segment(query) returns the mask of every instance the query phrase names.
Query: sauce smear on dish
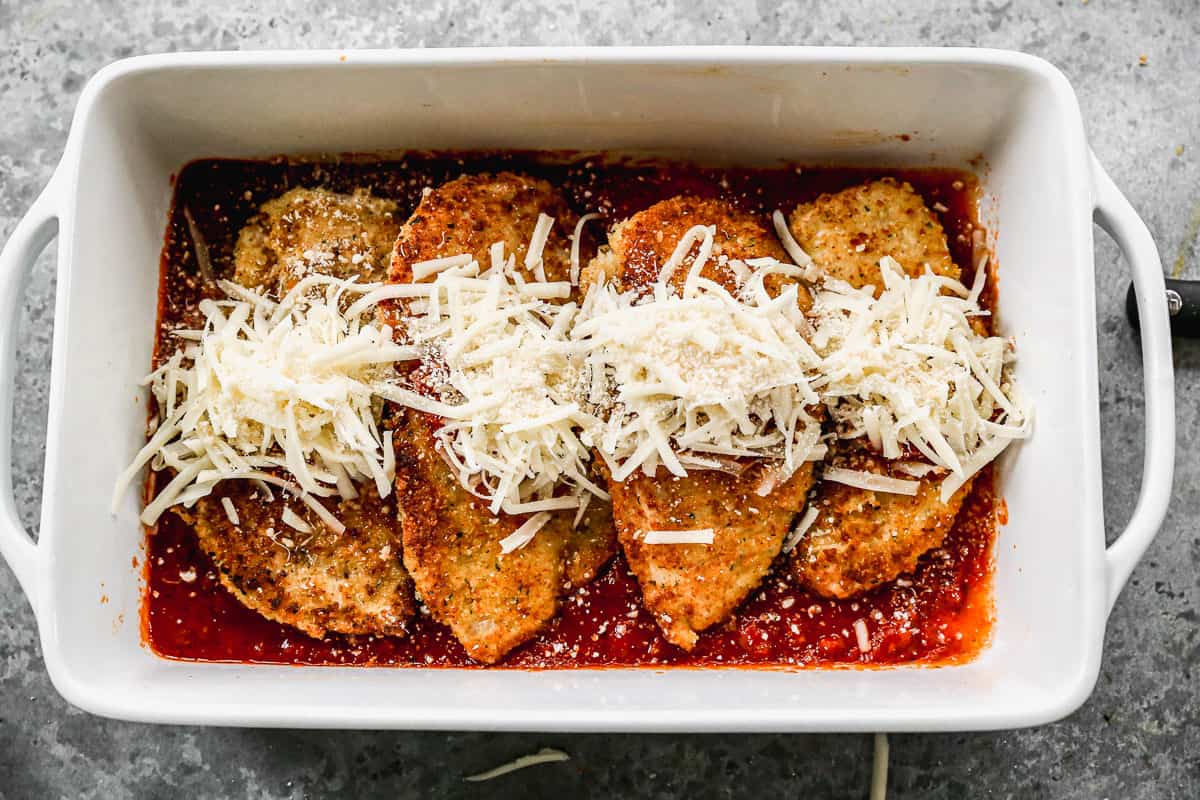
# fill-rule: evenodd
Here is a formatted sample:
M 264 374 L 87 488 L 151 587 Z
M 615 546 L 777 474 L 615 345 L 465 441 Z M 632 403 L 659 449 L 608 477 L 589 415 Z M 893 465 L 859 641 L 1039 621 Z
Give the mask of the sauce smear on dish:
M 558 615 L 541 634 L 515 649 L 497 666 L 519 668 L 610 666 L 742 666 L 777 667 L 919 663 L 944 664 L 969 659 L 986 643 L 991 625 L 991 570 L 998 507 L 990 467 L 980 473 L 944 545 L 924 555 L 915 573 L 849 600 L 828 600 L 794 586 L 784 570 L 775 570 L 727 622 L 705 632 L 691 653 L 668 644 L 642 605 L 638 585 L 620 555 L 596 580 L 567 595 Z M 969 173 L 945 170 L 877 170 L 821 168 L 727 169 L 580 158 L 562 153 L 549 160 L 517 154 L 495 155 L 407 155 L 402 159 L 345 158 L 334 161 L 197 161 L 179 175 L 162 258 L 159 348 L 167 348 L 163 332 L 179 324 L 204 294 L 203 270 L 221 271 L 230 262 L 238 232 L 263 202 L 299 185 L 349 192 L 361 187 L 396 202 L 404 217 L 417 206 L 423 191 L 463 172 L 514 170 L 545 178 L 562 187 L 577 214 L 599 210 L 606 226 L 658 201 L 682 194 L 725 200 L 749 212 L 768 214 L 879 176 L 890 175 L 911 183 L 942 221 L 953 257 L 969 286 L 983 233 L 976 216 L 978 183 Z M 262 663 L 477 667 L 451 633 L 423 611 L 408 622 L 408 637 L 328 635 L 323 641 L 257 615 L 223 589 L 193 530 L 173 513 L 165 514 L 148 537 L 142 635 L 154 653 L 173 659 Z M 989 281 L 980 305 L 992 307 L 994 281 Z M 207 254 L 207 264 L 197 264 L 197 251 Z

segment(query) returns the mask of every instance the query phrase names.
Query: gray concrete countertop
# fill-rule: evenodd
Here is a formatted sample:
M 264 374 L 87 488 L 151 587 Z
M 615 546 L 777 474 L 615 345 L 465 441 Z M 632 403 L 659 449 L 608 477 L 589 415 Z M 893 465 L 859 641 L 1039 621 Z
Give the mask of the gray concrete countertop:
M 0 239 L 6 238 L 47 180 L 62 151 L 76 99 L 87 78 L 108 62 L 132 54 L 226 48 L 392 47 L 515 44 L 937 44 L 1013 48 L 1044 56 L 1064 70 L 1078 93 L 1093 148 L 1154 233 L 1167 271 L 1200 278 L 1200 55 L 1200 6 L 1193 0 L 973 0 L 969 2 L 848 0 L 843 3 L 687 0 L 612 3 L 546 0 L 308 3 L 297 0 L 155 0 L 137 3 L 0 0 Z M 33 616 L 10 571 L 0 566 L 0 797 L 441 797 L 446 796 L 599 797 L 866 797 L 872 741 L 866 736 L 599 736 L 270 731 L 144 726 L 94 718 L 70 707 L 53 690 L 43 668 Z M 1112 613 L 1098 688 L 1085 707 L 1065 721 L 1032 730 L 983 734 L 893 735 L 890 797 L 1200 798 L 1200 641 L 1196 605 L 1200 600 L 1200 458 L 1190 448 L 1200 428 L 1200 344 L 1178 340 L 1176 347 L 1179 455 L 1173 505 L 1166 523 Z M 1139 349 L 1121 312 L 1128 273 L 1111 241 L 1099 234 L 1096 255 L 1106 518 L 1111 539 L 1133 509 L 1142 458 L 1142 394 Z M 38 262 L 21 316 L 14 455 L 17 502 L 25 524 L 36 530 L 40 498 L 55 277 L 53 253 Z M 461 777 L 547 745 L 573 755 L 570 763 L 541 766 L 477 788 Z

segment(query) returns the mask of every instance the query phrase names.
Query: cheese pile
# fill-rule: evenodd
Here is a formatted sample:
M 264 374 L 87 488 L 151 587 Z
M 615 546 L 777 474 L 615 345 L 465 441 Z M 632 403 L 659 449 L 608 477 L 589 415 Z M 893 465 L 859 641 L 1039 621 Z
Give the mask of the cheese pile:
M 377 325 L 360 302 L 354 314 L 345 310 L 352 298 L 379 287 L 314 274 L 300 281 L 279 301 L 224 280 L 218 283 L 228 298 L 201 300 L 202 329 L 174 331 L 186 344 L 146 378 L 159 411 L 150 438 L 118 481 L 112 507 L 147 463 L 155 470 L 173 469 L 176 475 L 143 510 L 142 522 L 152 525 L 166 508 L 177 503 L 189 506 L 210 493 L 220 480 L 249 479 L 290 490 L 336 531 L 343 528 L 315 497 L 356 497 L 355 482 L 372 480 L 381 497 L 389 494 L 394 477 L 394 457 L 390 432 L 380 433 L 378 396 L 386 394 L 396 362 L 416 358 L 417 350 L 395 344 L 390 327 Z M 291 480 L 278 478 L 279 470 L 290 474 Z
M 515 256 L 505 254 L 502 242 L 489 248 L 490 264 L 485 271 L 469 254 L 414 264 L 413 279 L 434 278 L 431 282 L 389 286 L 363 298 L 369 302 L 389 298 L 408 298 L 402 327 L 408 342 L 420 352 L 425 366 L 422 389 L 393 387 L 380 394 L 389 400 L 444 418 L 435 433 L 440 452 L 464 488 L 487 501 L 492 513 L 521 514 L 577 508 L 580 514 L 591 496 L 609 497 L 587 477 L 590 450 L 577 433 L 592 422 L 576 400 L 579 368 L 578 347 L 567 336 L 579 310 L 574 302 L 563 302 L 573 291 L 570 282 L 526 281 L 515 268 Z M 543 215 L 524 263 L 536 275 L 545 278 L 540 256 L 553 220 Z
M 887 459 L 907 458 L 914 451 L 951 474 L 941 484 L 941 501 L 946 502 L 971 476 L 1001 453 L 1012 441 L 1029 436 L 1032 411 L 1017 393 L 1008 375 L 1014 356 L 1012 343 L 1000 337 L 979 335 L 971 326 L 970 318 L 984 314 L 977 303 L 986 278 L 986 263 L 979 265 L 972 288 L 929 272 L 912 279 L 890 256 L 880 260 L 883 290 L 877 300 L 870 285 L 861 289 L 827 278 L 814 299 L 815 331 L 811 344 L 822 356 L 820 375 L 813 382 L 843 438 L 865 437 Z
M 737 283 L 733 291 L 701 275 L 713 257 L 715 226 L 696 225 L 682 237 L 649 293 L 621 292 L 611 283 L 592 286 L 582 307 L 569 300 L 579 272 L 578 237 L 588 215 L 576 226 L 570 281 L 547 281 L 541 257 L 555 220 L 541 214 L 525 259 L 526 281 L 501 242 L 491 245 L 486 269 L 468 253 L 413 264 L 413 284 L 365 285 L 316 274 L 303 279 L 280 301 L 223 280 L 226 299 L 201 301 L 202 329 L 174 332 L 186 344 L 147 378 L 159 411 L 149 440 L 120 479 L 112 506 L 145 466 L 176 473 L 141 515 L 151 525 L 169 505 L 194 503 L 222 480 L 248 479 L 285 488 L 306 504 L 334 531 L 344 529 L 317 498 L 356 496 L 355 483 L 370 481 L 386 497 L 395 475 L 391 432 L 379 430 L 382 399 L 438 416 L 437 449 L 464 488 L 486 501 L 491 512 L 532 515 L 505 544 L 505 552 L 527 544 L 555 511 L 574 509 L 577 524 L 592 497 L 609 497 L 588 476 L 593 449 L 605 460 L 615 481 L 637 473 L 685 476 L 690 469 L 740 471 L 749 457 L 774 462 L 758 493 L 766 494 L 803 464 L 825 456 L 820 422 L 811 412 L 823 403 L 842 438 L 865 437 L 886 459 L 905 460 L 913 477 L 944 469 L 943 502 L 1009 444 L 1030 431 L 1030 411 L 1008 379 L 1013 353 L 1010 342 L 971 329 L 987 269 L 980 265 L 973 287 L 931 273 L 909 278 L 891 257 L 881 260 L 882 293 L 822 277 L 776 213 L 776 226 L 795 265 L 768 258 L 714 261 Z M 872 489 L 913 495 L 917 482 L 829 468 L 826 478 Z M 375 320 L 374 308 L 383 301 L 400 301 L 399 333 Z M 815 296 L 810 320 L 797 308 L 798 280 Z M 773 298 L 763 283 L 773 273 L 797 280 Z M 661 531 L 653 541 L 672 543 L 710 532 Z M 396 373 L 395 363 L 417 360 L 422 366 L 405 378 Z M 672 282 L 686 268 L 680 292 Z M 917 453 L 929 463 L 910 463 Z
M 773 273 L 796 274 L 801 268 L 767 258 L 743 262 L 720 259 L 721 267 L 742 278 L 738 297 L 700 274 L 713 253 L 714 226 L 696 226 L 686 233 L 659 275 L 652 297 L 640 299 L 637 291 L 621 293 L 611 283 L 592 287 L 571 336 L 585 346 L 588 404 L 597 411 L 597 423 L 584 431 L 608 463 L 613 479 L 621 482 L 638 470 L 652 477 L 660 465 L 673 475 L 685 476 L 688 469 L 720 469 L 736 458 L 769 458 L 780 462 L 779 479 L 785 480 L 805 461 L 823 456 L 819 423 L 805 408 L 820 402 L 810 383 L 820 359 L 799 333 L 807 325 L 798 307 L 796 283 L 773 299 L 764 288 L 763 279 Z M 670 291 L 668 282 L 692 248 L 698 245 L 698 253 L 688 269 L 681 295 Z

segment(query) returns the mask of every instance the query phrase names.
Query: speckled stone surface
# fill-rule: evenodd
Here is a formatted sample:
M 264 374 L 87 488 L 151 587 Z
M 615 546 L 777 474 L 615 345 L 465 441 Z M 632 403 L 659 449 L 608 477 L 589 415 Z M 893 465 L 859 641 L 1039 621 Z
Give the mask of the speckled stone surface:
M 1154 232 L 1167 271 L 1200 278 L 1196 230 L 1200 223 L 1200 6 L 1193 0 L 1064 0 L 1044 3 L 980 0 L 953 5 L 939 0 L 751 3 L 702 0 L 613 3 L 555 0 L 320 3 L 187 0 L 88 3 L 0 0 L 0 239 L 8 235 L 48 178 L 62 151 L 75 102 L 88 76 L 113 59 L 140 53 L 222 48 L 589 44 L 775 43 L 977 45 L 1021 49 L 1047 58 L 1066 71 L 1079 95 L 1094 150 Z M 57 696 L 44 671 L 31 612 L 7 567 L 0 567 L 0 798 L 83 797 L 554 797 L 866 797 L 872 744 L 866 736 L 582 736 L 271 731 L 154 727 L 101 720 L 74 710 Z M 1086 707 L 1065 721 L 1042 728 L 1006 733 L 892 736 L 890 797 L 1200 798 L 1200 641 L 1196 605 L 1200 598 L 1200 459 L 1192 448 L 1200 428 L 1200 343 L 1177 341 L 1176 354 L 1179 444 L 1174 503 L 1165 526 L 1112 613 L 1099 685 Z M 1106 516 L 1111 539 L 1133 508 L 1140 476 L 1142 395 L 1139 350 L 1121 312 L 1128 272 L 1115 247 L 1101 234 L 1096 253 Z M 14 443 L 17 503 L 24 522 L 36 530 L 40 497 L 54 292 L 54 257 L 48 251 L 38 262 L 22 311 Z M 544 746 L 571 752 L 571 762 L 538 767 L 477 788 L 461 777 Z

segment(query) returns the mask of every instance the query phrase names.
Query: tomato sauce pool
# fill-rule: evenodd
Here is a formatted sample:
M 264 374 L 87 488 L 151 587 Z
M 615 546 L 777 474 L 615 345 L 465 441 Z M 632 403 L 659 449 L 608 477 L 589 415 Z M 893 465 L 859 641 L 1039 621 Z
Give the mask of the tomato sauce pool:
M 667 643 L 641 604 L 638 584 L 619 555 L 595 581 L 565 597 L 560 613 L 539 636 L 513 651 L 497 666 L 528 669 L 597 666 L 742 666 L 775 667 L 954 663 L 971 658 L 985 644 L 990 633 L 992 553 L 996 532 L 997 505 L 990 468 L 981 473 L 943 546 L 925 555 L 914 573 L 849 601 L 824 599 L 794 586 L 781 569 L 772 573 L 727 622 L 704 633 L 690 654 Z M 361 187 L 398 202 L 405 217 L 417 205 L 423 189 L 466 172 L 506 169 L 541 175 L 562 188 L 577 213 L 600 211 L 608 225 L 663 199 L 682 194 L 725 199 L 746 210 L 766 214 L 872 178 L 891 175 L 910 182 L 942 220 L 953 256 L 969 284 L 981 230 L 977 218 L 978 183 L 972 174 L 957 171 L 818 168 L 729 169 L 660 162 L 513 153 L 509 154 L 410 154 L 394 158 L 343 157 L 330 160 L 205 160 L 189 163 L 178 176 L 162 255 L 158 353 L 171 353 L 166 331 L 190 313 L 206 291 L 197 262 L 195 237 L 201 240 L 214 274 L 229 269 L 238 231 L 262 203 L 296 186 L 323 187 L 345 192 Z M 243 607 L 218 581 L 216 568 L 199 546 L 193 530 L 170 512 L 147 535 L 145 593 L 142 611 L 143 638 L 155 653 L 171 659 L 256 663 L 476 667 L 449 631 L 422 611 L 411 621 L 407 637 L 346 636 L 333 634 L 319 641 Z M 990 285 L 982 303 L 991 305 L 995 296 Z M 584 241 L 585 260 L 596 243 Z M 868 647 L 859 646 L 864 631 Z

